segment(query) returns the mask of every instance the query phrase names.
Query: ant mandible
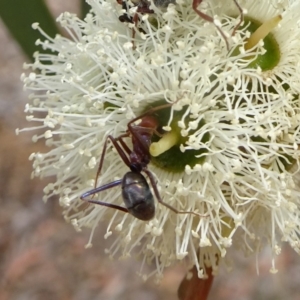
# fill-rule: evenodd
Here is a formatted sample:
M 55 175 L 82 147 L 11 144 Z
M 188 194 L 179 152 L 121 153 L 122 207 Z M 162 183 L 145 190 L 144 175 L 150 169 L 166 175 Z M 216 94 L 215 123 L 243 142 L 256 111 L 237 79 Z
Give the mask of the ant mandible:
M 133 23 L 136 29 L 139 18 L 138 14 L 153 14 L 154 10 L 150 9 L 151 4 L 150 0 L 134 0 L 133 3 L 137 8 L 136 12 L 133 17 L 129 16 L 125 13 L 119 17 L 120 22 Z M 198 7 L 204 0 L 193 0 L 192 7 L 195 12 L 203 19 L 211 23 L 214 23 L 214 18 L 202 12 Z M 240 20 L 233 30 L 232 35 L 233 36 L 238 28 L 242 23 L 244 19 L 243 9 L 241 7 L 238 3 L 237 0 L 233 0 L 238 9 L 240 13 Z M 153 0 L 154 5 L 158 7 L 166 7 L 171 3 L 175 4 L 177 0 Z M 229 49 L 229 46 L 227 38 L 225 34 L 219 26 L 215 26 L 225 41 L 227 49 Z M 122 8 L 127 11 L 128 9 L 127 0 L 117 0 L 118 4 L 122 5 Z M 135 30 L 133 27 L 132 36 L 133 40 L 135 36 Z M 140 31 L 144 32 L 141 28 Z
M 116 209 L 126 213 L 129 213 L 138 219 L 145 221 L 152 219 L 155 214 L 155 208 L 154 199 L 149 186 L 142 172 L 146 174 L 149 179 L 155 195 L 158 202 L 178 214 L 192 214 L 198 216 L 202 216 L 197 213 L 190 211 L 179 211 L 175 208 L 162 200 L 153 175 L 147 167 L 151 160 L 151 156 L 149 150 L 151 143 L 152 134 L 161 135 L 157 130 L 159 126 L 158 121 L 152 114 L 159 110 L 170 107 L 174 104 L 169 103 L 149 109 L 148 111 L 133 119 L 128 123 L 126 132 L 115 138 L 109 134 L 104 143 L 99 165 L 96 176 L 95 185 L 102 169 L 108 142 L 110 140 L 125 164 L 129 167 L 130 171 L 125 174 L 123 178 L 95 188 L 82 194 L 80 199 L 87 202 Z M 122 184 L 122 195 L 125 207 L 114 204 L 86 198 L 105 190 L 118 186 Z M 130 149 L 123 139 L 131 137 L 133 147 Z M 135 122 L 139 120 L 141 120 L 137 126 Z

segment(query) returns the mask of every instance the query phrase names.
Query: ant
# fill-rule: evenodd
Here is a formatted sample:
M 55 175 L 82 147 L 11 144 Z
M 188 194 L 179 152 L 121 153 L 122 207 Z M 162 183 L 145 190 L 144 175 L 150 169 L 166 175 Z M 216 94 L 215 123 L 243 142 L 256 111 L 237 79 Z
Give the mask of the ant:
M 119 16 L 119 21 L 123 23 L 130 23 L 134 24 L 134 27 L 137 28 L 137 26 L 139 19 L 138 13 L 143 14 L 153 14 L 155 10 L 150 9 L 150 5 L 151 5 L 150 1 L 146 0 L 138 0 L 136 3 L 135 1 L 132 3 L 136 4 L 137 8 L 136 12 L 135 13 L 132 17 L 125 13 L 123 15 Z M 117 3 L 121 5 L 124 11 L 128 11 L 129 6 L 127 2 L 127 0 L 117 0 Z M 132 32 L 132 40 L 134 40 L 136 31 L 133 27 Z M 143 33 L 145 34 L 146 33 L 143 29 L 139 28 L 138 30 Z M 168 2 L 168 4 L 173 2 L 173 0 L 162 0 Z M 135 48 L 134 44 L 132 48 Z
M 137 29 L 137 24 L 139 20 L 138 14 L 153 14 L 154 10 L 150 9 L 151 4 L 150 0 L 136 0 L 132 2 L 137 8 L 136 12 L 132 17 L 125 13 L 119 17 L 120 22 L 133 23 Z M 211 23 L 214 23 L 214 18 L 204 13 L 197 8 L 204 0 L 193 0 L 192 7 L 195 12 L 203 19 Z M 233 0 L 238 9 L 240 13 L 240 20 L 237 25 L 233 28 L 232 36 L 234 36 L 236 31 L 243 22 L 244 16 L 243 10 L 236 0 Z M 171 4 L 175 4 L 177 0 L 152 0 L 155 6 L 164 8 Z M 218 30 L 222 37 L 225 41 L 227 49 L 229 49 L 229 46 L 227 38 L 225 34 L 220 27 L 216 25 L 217 30 Z M 122 8 L 127 11 L 128 7 L 127 0 L 117 0 L 118 4 L 122 5 Z M 135 36 L 135 30 L 133 27 L 132 36 L 133 40 Z M 143 29 L 138 30 L 145 33 Z
M 116 137 L 108 135 L 104 143 L 99 165 L 96 176 L 96 181 L 100 174 L 103 164 L 107 147 L 108 140 L 110 140 L 125 164 L 129 167 L 130 171 L 125 174 L 123 178 L 98 187 L 95 182 L 95 188 L 82 194 L 80 199 L 87 202 L 116 209 L 132 215 L 138 219 L 145 221 L 152 219 L 155 214 L 155 207 L 153 195 L 147 182 L 145 177 L 142 172 L 146 174 L 149 179 L 156 198 L 158 202 L 177 214 L 193 214 L 201 217 L 198 213 L 189 211 L 179 211 L 175 208 L 162 200 L 157 187 L 154 176 L 147 167 L 151 160 L 151 156 L 149 150 L 151 143 L 151 139 L 154 134 L 162 136 L 157 130 L 159 126 L 158 121 L 152 114 L 157 111 L 170 107 L 174 104 L 168 103 L 150 109 L 146 112 L 128 122 L 126 132 Z M 118 186 L 122 184 L 122 195 L 125 207 L 105 202 L 89 199 L 87 198 L 105 190 Z M 129 148 L 123 138 L 131 138 L 132 142 L 132 149 Z M 139 120 L 141 120 L 137 126 L 135 122 Z

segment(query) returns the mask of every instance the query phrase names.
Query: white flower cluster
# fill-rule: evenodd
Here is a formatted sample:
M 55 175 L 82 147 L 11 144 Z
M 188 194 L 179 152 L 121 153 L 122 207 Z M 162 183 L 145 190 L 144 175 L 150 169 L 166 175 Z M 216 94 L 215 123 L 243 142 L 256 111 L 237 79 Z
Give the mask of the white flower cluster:
M 178 1 L 164 10 L 155 7 L 153 15 L 140 15 L 134 41 L 132 37 L 133 24 L 121 23 L 117 18 L 125 12 L 115 0 L 89 0 L 92 11 L 83 21 L 67 12 L 57 19 L 69 33 L 70 38 L 58 36 L 53 39 L 44 34 L 47 40 L 37 42 L 46 49 L 52 50 L 53 54 L 36 54 L 34 63 L 25 66 L 32 71 L 22 76 L 26 89 L 31 90 L 30 103 L 26 106 L 27 120 L 38 125 L 18 131 L 38 130 L 32 140 L 45 139 L 50 151 L 46 153 L 32 153 L 34 176 L 43 177 L 54 176 L 54 182 L 46 186 L 44 200 L 58 194 L 66 218 L 78 229 L 88 226 L 94 231 L 101 220 L 109 220 L 105 237 L 113 236 L 115 240 L 108 252 L 111 256 L 128 257 L 134 249 L 144 258 L 143 263 L 154 262 L 157 267 L 155 272 L 158 277 L 162 276 L 164 268 L 182 260 L 189 266 L 197 265 L 199 278 L 205 276 L 205 265 L 211 265 L 215 273 L 228 247 L 240 248 L 249 253 L 258 251 L 266 243 L 273 249 L 273 264 L 283 241 L 288 241 L 295 250 L 299 252 L 300 193 L 293 177 L 299 168 L 300 122 L 300 2 L 265 0 L 238 1 L 245 14 L 245 26 L 239 27 L 232 38 L 231 33 L 241 18 L 233 0 L 205 0 L 198 8 L 208 15 L 214 16 L 215 24 L 204 21 L 192 10 L 192 0 Z M 176 103 L 169 111 L 186 108 L 178 123 L 179 132 L 187 141 L 179 146 L 183 155 L 195 150 L 199 163 L 186 165 L 182 172 L 172 172 L 150 163 L 148 167 L 155 176 L 160 195 L 164 201 L 178 210 L 194 211 L 204 216 L 200 217 L 190 214 L 177 214 L 157 202 L 155 219 L 145 222 L 135 219 L 132 215 L 98 205 L 88 205 L 80 199 L 82 193 L 94 187 L 97 168 L 105 139 L 109 134 L 116 137 L 125 132 L 129 121 L 143 112 L 148 105 L 162 100 Z M 267 42 L 260 41 L 251 49 L 246 48 L 251 33 L 246 21 L 252 18 L 262 23 L 280 14 L 283 20 L 272 32 L 279 58 L 274 65 L 265 68 L 260 58 L 267 61 L 275 55 L 267 46 Z M 117 152 L 109 145 L 97 186 L 122 178 L 128 169 Z M 120 185 L 95 195 L 94 199 L 123 206 Z M 229 51 L 216 26 L 221 26 L 230 47 Z M 173 118 L 171 113 L 163 126 L 169 125 Z M 128 138 L 128 148 L 132 144 Z

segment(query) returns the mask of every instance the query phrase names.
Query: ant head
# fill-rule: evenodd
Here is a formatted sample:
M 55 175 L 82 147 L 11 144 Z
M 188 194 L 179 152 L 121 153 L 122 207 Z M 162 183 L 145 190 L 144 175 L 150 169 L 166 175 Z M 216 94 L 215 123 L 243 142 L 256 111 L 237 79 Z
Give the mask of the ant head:
M 155 129 L 157 128 L 159 124 L 158 125 L 158 121 L 155 117 L 151 116 L 145 116 L 141 119 L 141 123 L 140 121 L 139 126 L 147 128 Z

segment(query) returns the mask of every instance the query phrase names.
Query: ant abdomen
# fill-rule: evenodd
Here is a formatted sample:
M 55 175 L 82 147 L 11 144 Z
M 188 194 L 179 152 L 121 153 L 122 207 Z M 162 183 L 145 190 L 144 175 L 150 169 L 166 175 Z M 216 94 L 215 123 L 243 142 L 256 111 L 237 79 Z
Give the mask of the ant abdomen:
M 145 221 L 149 220 L 153 218 L 155 214 L 155 208 L 154 199 L 149 186 L 145 178 L 141 173 L 133 172 L 127 172 L 124 176 L 122 182 L 122 194 L 124 203 L 129 213 L 138 219 Z

